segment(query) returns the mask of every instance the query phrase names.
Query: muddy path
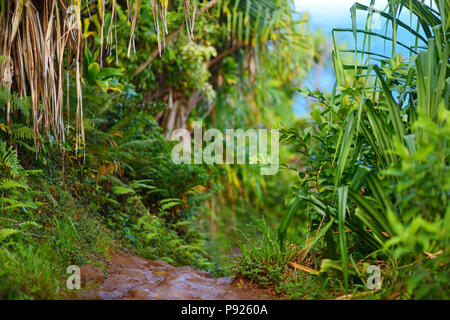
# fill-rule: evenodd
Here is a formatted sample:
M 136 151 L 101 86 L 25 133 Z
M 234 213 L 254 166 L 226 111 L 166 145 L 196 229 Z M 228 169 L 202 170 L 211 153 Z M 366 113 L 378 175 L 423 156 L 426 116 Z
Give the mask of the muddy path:
M 232 278 L 215 278 L 209 273 L 188 267 L 174 267 L 164 261 L 152 261 L 130 255 L 115 255 L 110 261 L 106 279 L 102 270 L 93 266 L 85 266 L 81 267 L 83 286 L 87 285 L 100 284 L 97 288 L 80 293 L 80 299 L 107 300 L 236 300 L 262 300 L 270 298 L 266 290 L 256 288 L 246 281 Z

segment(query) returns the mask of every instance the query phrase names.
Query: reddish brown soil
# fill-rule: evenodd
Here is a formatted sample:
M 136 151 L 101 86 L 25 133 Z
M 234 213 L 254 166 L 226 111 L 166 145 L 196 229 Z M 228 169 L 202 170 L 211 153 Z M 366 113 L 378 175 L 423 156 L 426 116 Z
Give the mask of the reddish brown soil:
M 103 272 L 98 272 L 99 269 L 91 266 L 85 266 L 82 275 L 84 283 L 104 282 L 98 287 L 90 291 L 86 291 L 81 294 L 81 299 L 110 300 L 126 300 L 130 299 L 145 300 L 263 300 L 269 298 L 266 290 L 255 288 L 243 280 L 238 280 L 231 278 L 214 278 L 211 274 L 188 267 L 177 268 L 161 261 L 152 261 L 134 256 L 122 255 L 117 255 L 112 258 L 109 266 L 106 281 L 103 277 Z

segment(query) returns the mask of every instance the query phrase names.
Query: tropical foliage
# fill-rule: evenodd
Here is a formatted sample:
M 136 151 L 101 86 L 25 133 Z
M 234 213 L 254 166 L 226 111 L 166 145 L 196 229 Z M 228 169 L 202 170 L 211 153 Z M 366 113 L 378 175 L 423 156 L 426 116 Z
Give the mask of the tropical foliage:
M 353 280 L 351 274 L 358 261 L 384 259 L 390 266 L 384 270 L 391 273 L 406 265 L 414 265 L 414 275 L 410 278 L 405 297 L 425 298 L 448 297 L 449 279 L 449 191 L 449 79 L 448 3 L 437 1 L 431 6 L 419 1 L 390 1 L 386 11 L 377 13 L 363 5 L 355 4 L 351 10 L 352 28 L 333 30 L 334 42 L 340 32 L 352 32 L 355 40 L 353 48 L 342 50 L 336 45 L 332 55 L 337 81 L 334 91 L 328 97 L 319 92 L 304 91 L 318 102 L 312 113 L 314 124 L 304 130 L 290 129 L 284 131 L 284 138 L 298 150 L 306 170 L 299 170 L 300 180 L 291 201 L 291 209 L 279 229 L 281 240 L 285 237 L 289 221 L 296 211 L 302 210 L 306 215 L 309 231 L 313 233 L 305 250 L 324 239 L 328 258 L 339 260 L 346 292 Z M 371 21 L 378 13 L 385 22 L 385 32 L 373 31 Z M 372 45 L 376 41 L 386 41 L 385 53 L 377 52 Z M 413 42 L 407 43 L 395 35 L 405 31 L 412 35 Z M 366 28 L 359 29 L 357 19 L 360 13 L 366 14 Z M 385 281 L 392 281 L 392 275 L 385 274 Z M 408 23 L 401 20 L 405 17 L 410 18 Z

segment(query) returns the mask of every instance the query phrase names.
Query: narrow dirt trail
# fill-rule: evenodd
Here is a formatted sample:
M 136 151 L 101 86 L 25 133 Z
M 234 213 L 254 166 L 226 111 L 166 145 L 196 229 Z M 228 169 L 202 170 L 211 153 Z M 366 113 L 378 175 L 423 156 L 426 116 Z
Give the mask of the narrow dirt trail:
M 81 299 L 108 300 L 225 300 L 264 300 L 269 298 L 266 290 L 254 288 L 244 281 L 231 278 L 215 278 L 209 273 L 187 267 L 176 268 L 163 261 L 152 261 L 135 256 L 117 255 L 112 258 L 108 270 L 108 276 L 105 280 L 102 270 L 91 266 L 83 266 L 81 272 L 84 283 L 103 282 L 100 286 L 95 289 L 81 293 Z

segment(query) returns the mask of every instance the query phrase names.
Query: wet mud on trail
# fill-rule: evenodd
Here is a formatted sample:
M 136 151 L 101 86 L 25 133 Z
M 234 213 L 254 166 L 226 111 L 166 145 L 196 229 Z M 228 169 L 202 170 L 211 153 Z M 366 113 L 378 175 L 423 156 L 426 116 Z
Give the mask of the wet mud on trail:
M 84 285 L 100 284 L 97 288 L 79 293 L 79 298 L 94 300 L 263 300 L 270 299 L 269 292 L 263 289 L 256 288 L 247 281 L 233 278 L 215 278 L 209 273 L 188 267 L 174 267 L 164 261 L 153 261 L 130 255 L 114 255 L 109 263 L 107 278 L 100 268 L 88 265 L 81 267 L 82 280 Z

